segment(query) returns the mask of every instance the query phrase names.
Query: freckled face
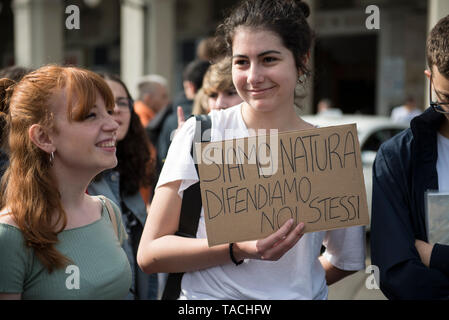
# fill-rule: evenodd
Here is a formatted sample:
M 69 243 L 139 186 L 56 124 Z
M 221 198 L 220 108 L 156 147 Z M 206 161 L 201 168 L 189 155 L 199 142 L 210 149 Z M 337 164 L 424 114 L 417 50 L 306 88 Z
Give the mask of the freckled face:
M 292 108 L 294 100 L 294 92 L 299 74 L 292 52 L 282 44 L 282 40 L 277 34 L 271 31 L 246 27 L 239 27 L 236 30 L 233 40 L 232 49 L 233 55 L 232 68 L 233 82 L 239 95 L 250 107 L 259 112 L 265 112 L 280 111 L 284 108 Z
M 115 167 L 117 165 L 116 150 L 116 135 L 118 126 L 112 116 L 112 111 L 107 111 L 104 101 L 98 91 L 95 104 L 84 119 L 77 121 L 68 119 L 68 107 L 65 92 L 61 91 L 60 93 L 55 93 L 50 102 L 53 106 L 53 111 L 55 120 L 55 129 L 49 134 L 55 147 L 55 153 L 54 165 L 56 165 L 70 169 L 94 171 L 98 173 L 106 169 Z

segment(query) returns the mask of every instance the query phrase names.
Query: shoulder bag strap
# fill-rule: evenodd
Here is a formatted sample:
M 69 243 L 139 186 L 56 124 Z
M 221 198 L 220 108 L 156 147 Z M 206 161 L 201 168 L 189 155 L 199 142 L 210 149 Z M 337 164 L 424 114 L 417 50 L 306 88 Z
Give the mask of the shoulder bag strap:
M 195 238 L 197 231 L 201 212 L 202 202 L 201 196 L 200 183 L 198 182 L 184 190 L 180 215 L 179 226 L 176 235 L 186 237 Z M 191 154 L 194 159 L 194 148 L 195 142 L 209 142 L 211 138 L 211 118 L 207 115 L 196 115 L 196 125 L 195 134 L 191 150 Z M 165 288 L 163 293 L 162 300 L 176 300 L 179 296 L 181 289 L 181 281 L 184 273 L 170 273 L 168 276 Z M 195 160 L 195 168 L 198 174 L 198 167 Z

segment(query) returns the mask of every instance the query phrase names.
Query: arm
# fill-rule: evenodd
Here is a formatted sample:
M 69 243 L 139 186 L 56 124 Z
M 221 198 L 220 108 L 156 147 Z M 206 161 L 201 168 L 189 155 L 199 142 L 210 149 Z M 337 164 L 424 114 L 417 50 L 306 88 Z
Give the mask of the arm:
M 350 271 L 342 270 L 336 267 L 329 262 L 325 257 L 321 256 L 319 259 L 322 266 L 325 271 L 325 273 L 326 281 L 327 285 L 331 285 L 348 276 L 356 272 L 357 271 Z
M 449 297 L 449 278 L 438 270 L 429 268 L 422 263 L 420 255 L 415 246 L 415 237 L 410 219 L 410 213 L 406 188 L 408 184 L 406 178 L 407 170 L 400 159 L 403 156 L 389 153 L 387 157 L 384 148 L 380 148 L 373 169 L 373 193 L 371 231 L 371 253 L 372 263 L 378 266 L 380 271 L 380 286 L 384 294 L 391 299 L 432 299 Z
M 221 245 L 208 248 L 207 239 L 194 239 L 175 236 L 177 229 L 182 201 L 178 194 L 180 181 L 175 181 L 159 187 L 156 192 L 138 249 L 137 260 L 140 267 L 145 273 L 168 272 L 186 272 L 198 270 L 224 264 L 231 263 L 228 245 Z M 254 259 L 277 260 L 286 252 L 297 243 L 302 236 L 303 223 L 292 229 L 292 222 L 288 221 L 276 232 L 263 240 L 241 242 L 234 244 L 234 255 L 238 260 L 249 258 Z

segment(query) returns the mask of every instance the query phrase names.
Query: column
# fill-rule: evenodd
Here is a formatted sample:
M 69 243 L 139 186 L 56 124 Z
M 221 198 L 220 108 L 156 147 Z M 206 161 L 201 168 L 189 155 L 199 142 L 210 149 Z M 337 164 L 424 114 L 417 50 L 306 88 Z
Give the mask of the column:
M 173 92 L 174 76 L 174 66 L 175 60 L 174 56 L 175 44 L 175 17 L 176 15 L 175 0 L 146 0 L 149 5 L 147 23 L 147 54 L 145 58 L 147 59 L 147 73 L 153 73 L 162 75 L 168 80 L 169 86 L 169 92 Z
M 121 41 L 120 47 L 121 57 L 121 77 L 130 90 L 131 95 L 135 98 L 137 98 L 137 91 L 136 86 L 139 79 L 145 72 L 144 56 L 145 50 L 145 34 L 144 30 L 145 10 L 145 2 L 142 0 L 126 0 L 121 2 L 121 33 L 120 37 Z
M 49 63 L 63 63 L 63 47 L 64 19 L 64 8 L 62 0 L 15 0 L 11 3 L 14 15 L 14 35 L 15 57 L 15 63 L 20 66 L 36 68 Z
M 449 13 L 449 1 L 445 0 L 429 0 L 428 3 L 428 30 L 430 31 L 440 19 L 448 15 Z

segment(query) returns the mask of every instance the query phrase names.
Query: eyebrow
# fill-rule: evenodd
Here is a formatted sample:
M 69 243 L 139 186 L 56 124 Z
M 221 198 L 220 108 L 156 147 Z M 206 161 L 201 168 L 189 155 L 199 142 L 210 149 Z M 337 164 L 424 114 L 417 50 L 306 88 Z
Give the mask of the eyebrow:
M 282 53 L 278 51 L 274 50 L 267 50 L 269 51 L 265 51 L 257 55 L 257 57 L 266 56 L 264 55 L 273 54 L 277 54 L 281 55 Z M 247 58 L 248 56 L 240 54 L 235 54 L 237 55 L 233 55 L 232 58 Z

